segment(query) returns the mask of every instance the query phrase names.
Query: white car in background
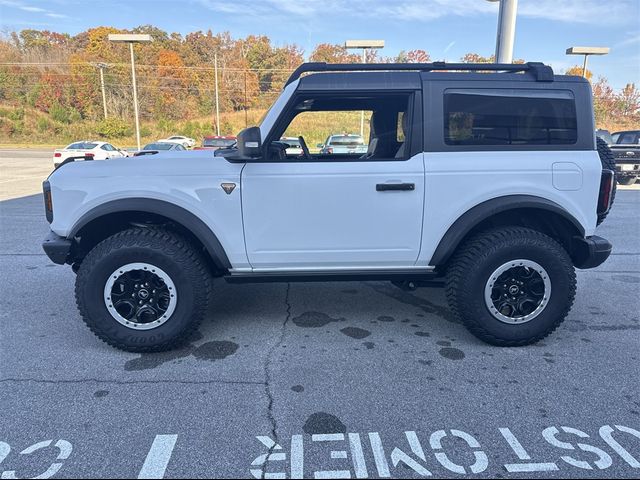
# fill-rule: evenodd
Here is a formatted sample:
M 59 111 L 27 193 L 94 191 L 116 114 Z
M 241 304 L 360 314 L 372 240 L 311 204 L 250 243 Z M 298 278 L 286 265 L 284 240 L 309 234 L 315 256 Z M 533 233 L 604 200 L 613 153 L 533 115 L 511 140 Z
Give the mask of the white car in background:
M 78 157 L 80 156 L 89 157 L 94 160 L 101 160 L 113 158 L 129 157 L 128 153 L 106 142 L 85 140 L 70 144 L 62 149 L 54 149 L 53 160 L 54 167 L 56 168 L 65 160 L 70 157 Z
M 183 136 L 172 136 L 165 139 L 161 139 L 156 142 L 159 143 L 177 143 L 181 145 L 186 148 L 193 148 L 196 142 L 195 139 L 189 137 Z
M 286 149 L 286 155 L 296 155 L 298 156 L 303 155 L 303 150 L 300 143 L 300 139 L 293 137 L 281 137 L 280 141 L 289 145 Z

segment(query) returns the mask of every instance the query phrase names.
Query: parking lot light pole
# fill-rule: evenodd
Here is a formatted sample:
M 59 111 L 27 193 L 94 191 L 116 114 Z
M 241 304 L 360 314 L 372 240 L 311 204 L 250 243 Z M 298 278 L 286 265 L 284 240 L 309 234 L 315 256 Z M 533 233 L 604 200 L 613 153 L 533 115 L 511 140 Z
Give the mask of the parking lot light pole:
M 385 44 L 384 40 L 347 40 L 344 45 L 346 49 L 362 49 L 362 62 L 363 64 L 367 63 L 366 54 L 367 49 L 380 49 L 384 48 Z M 364 135 L 364 111 L 361 112 L 360 129 L 360 134 L 362 138 Z
M 134 104 L 135 120 L 136 131 L 137 149 L 141 150 L 138 102 L 137 95 L 137 90 L 135 70 L 135 63 L 133 47 L 134 43 L 152 42 L 152 37 L 148 34 L 109 34 L 108 37 L 109 41 L 125 43 L 129 43 L 131 61 Z
M 607 47 L 584 47 L 574 46 L 566 49 L 566 55 L 584 55 L 583 66 L 583 71 L 582 76 L 586 78 L 588 59 L 589 55 L 607 55 L 611 49 Z
M 513 63 L 513 49 L 515 36 L 515 32 L 517 12 L 517 4 L 518 0 L 486 0 L 490 2 L 500 1 L 496 41 L 495 63 Z
M 214 55 L 214 65 L 215 87 L 215 113 L 216 131 L 218 136 L 220 136 L 220 131 L 219 108 L 219 104 L 218 81 L 218 67 L 217 52 Z

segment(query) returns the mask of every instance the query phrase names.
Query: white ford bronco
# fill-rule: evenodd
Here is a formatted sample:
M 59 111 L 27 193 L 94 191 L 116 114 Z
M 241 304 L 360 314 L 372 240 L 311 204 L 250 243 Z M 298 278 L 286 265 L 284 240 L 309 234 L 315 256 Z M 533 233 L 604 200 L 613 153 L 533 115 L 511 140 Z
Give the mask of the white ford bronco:
M 296 70 L 259 125 L 241 131 L 235 147 L 214 151 L 174 152 L 100 161 L 65 161 L 44 183 L 45 211 L 52 230 L 42 247 L 54 263 L 71 265 L 76 274 L 76 303 L 85 322 L 98 337 L 117 348 L 141 352 L 166 350 L 186 342 L 206 314 L 214 276 L 231 282 L 341 280 L 388 280 L 405 289 L 421 285 L 444 285 L 450 308 L 474 335 L 494 345 L 517 346 L 534 343 L 555 330 L 573 305 L 576 286 L 575 268 L 598 267 L 610 255 L 611 243 L 593 233 L 610 208 L 615 191 L 614 162 L 606 144 L 596 143 L 590 83 L 580 77 L 556 75 L 544 64 L 343 64 L 307 63 Z M 358 124 L 363 111 L 369 119 L 367 153 L 311 153 L 306 144 L 332 132 L 353 130 L 355 125 L 330 125 L 305 138 L 304 125 L 316 125 L 328 119 L 355 118 Z M 303 153 L 287 154 L 286 137 L 298 137 Z

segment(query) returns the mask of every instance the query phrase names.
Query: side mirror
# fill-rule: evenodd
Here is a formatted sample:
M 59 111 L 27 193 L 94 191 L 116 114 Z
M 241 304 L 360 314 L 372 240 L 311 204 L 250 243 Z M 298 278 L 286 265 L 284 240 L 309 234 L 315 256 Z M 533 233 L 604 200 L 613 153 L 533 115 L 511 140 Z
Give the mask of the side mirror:
M 319 143 L 315 145 L 317 146 L 316 147 L 321 149 L 324 148 L 324 144 L 320 143 Z
M 243 158 L 255 158 L 261 156 L 261 135 L 259 127 L 254 126 L 243 129 L 237 136 L 237 147 L 239 156 Z

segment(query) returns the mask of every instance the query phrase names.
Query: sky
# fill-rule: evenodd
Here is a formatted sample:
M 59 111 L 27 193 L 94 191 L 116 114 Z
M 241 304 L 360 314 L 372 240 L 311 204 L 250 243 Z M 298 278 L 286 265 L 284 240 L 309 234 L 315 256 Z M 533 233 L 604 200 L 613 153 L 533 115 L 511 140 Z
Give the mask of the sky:
M 269 36 L 276 45 L 295 43 L 309 55 L 317 43 L 342 43 L 348 39 L 383 39 L 387 43 L 381 54 L 392 57 L 402 50 L 423 49 L 430 53 L 433 60 L 457 61 L 468 51 L 487 56 L 494 53 L 498 4 L 484 0 L 155 0 L 0 0 L 0 30 L 4 32 L 28 28 L 43 29 L 72 34 L 97 26 L 112 26 L 124 29 L 146 24 L 151 24 L 169 32 L 187 33 L 200 30 L 229 31 L 235 38 L 257 33 Z M 561 72 L 572 65 L 581 64 L 583 57 L 568 57 L 564 51 L 571 46 L 604 46 L 612 48 L 610 54 L 603 57 L 590 57 L 589 67 L 596 77 L 605 76 L 614 88 L 619 89 L 631 81 L 640 86 L 640 0 L 519 0 L 514 55 L 527 61 L 543 61 Z

